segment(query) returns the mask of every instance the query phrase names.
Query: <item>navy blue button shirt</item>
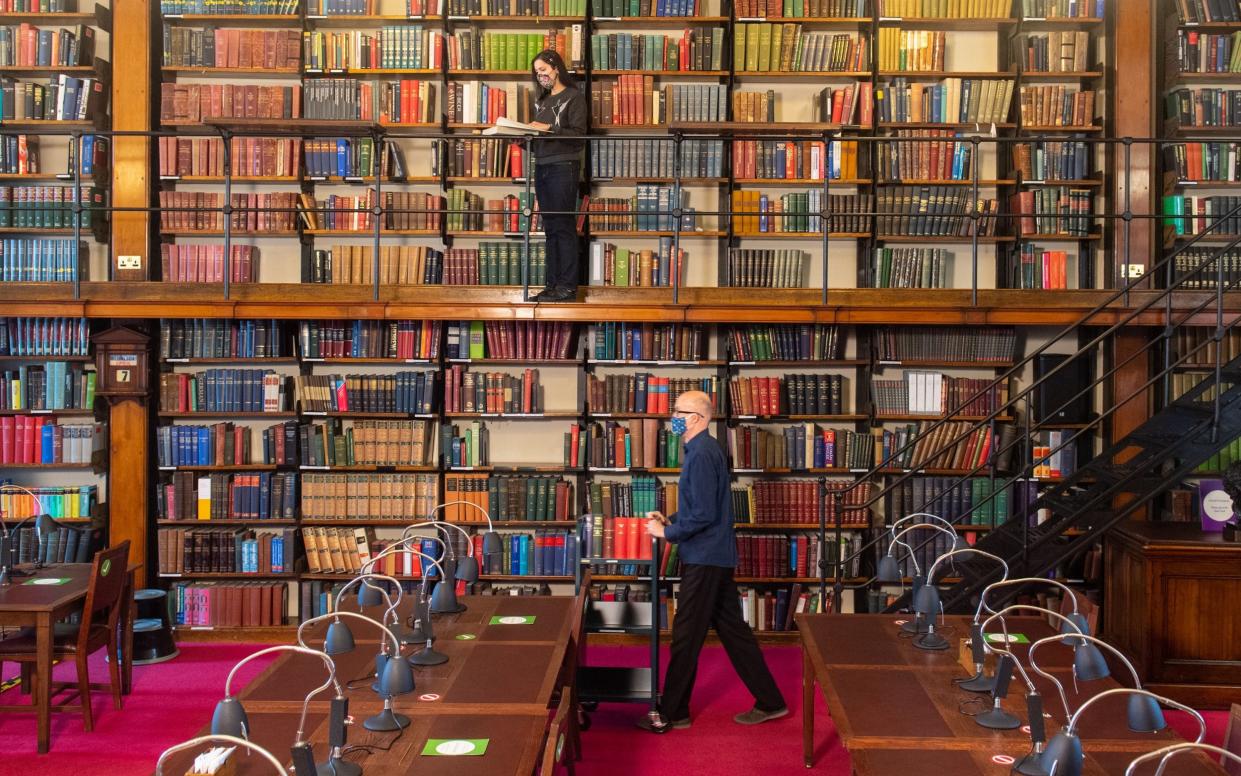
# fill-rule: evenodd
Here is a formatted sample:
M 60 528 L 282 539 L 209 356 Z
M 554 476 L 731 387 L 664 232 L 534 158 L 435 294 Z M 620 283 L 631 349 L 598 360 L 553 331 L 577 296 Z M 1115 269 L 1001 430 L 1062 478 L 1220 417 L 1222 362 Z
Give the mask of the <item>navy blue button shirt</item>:
M 678 510 L 673 523 L 665 528 L 665 539 L 678 544 L 678 556 L 684 563 L 732 568 L 737 567 L 737 553 L 729 473 L 724 450 L 705 430 L 686 443 L 678 492 Z

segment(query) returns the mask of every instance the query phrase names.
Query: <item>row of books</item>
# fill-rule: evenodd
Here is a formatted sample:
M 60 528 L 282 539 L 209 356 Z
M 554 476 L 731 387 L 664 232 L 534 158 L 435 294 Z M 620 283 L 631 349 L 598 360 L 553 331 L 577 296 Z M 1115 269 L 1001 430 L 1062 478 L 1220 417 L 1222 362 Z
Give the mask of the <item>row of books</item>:
M 838 327 L 822 324 L 778 324 L 774 325 L 752 325 L 731 327 L 726 337 L 730 356 L 734 361 L 753 362 L 776 360 L 831 360 L 841 358 L 844 346 L 844 338 Z
M 1026 18 L 1047 18 L 1051 19 L 1060 18 L 1092 18 L 1101 19 L 1104 15 L 1104 0 L 1047 0 L 1021 0 L 1022 16 Z
M 1211 456 L 1197 467 L 1194 471 L 1205 474 L 1209 473 L 1213 474 L 1226 471 L 1234 462 L 1241 461 L 1241 436 L 1229 442 L 1223 449 Z M 1195 512 L 1194 522 L 1197 518 Z
M 286 583 L 255 582 L 237 583 L 195 582 L 173 584 L 170 590 L 175 625 L 190 629 L 207 628 L 270 627 L 285 625 L 288 590 Z M 161 0 L 162 4 L 193 7 L 206 0 Z
M 989 461 L 996 450 L 995 443 L 996 434 L 994 424 L 981 426 L 969 421 L 944 421 L 931 430 L 931 421 L 921 421 L 895 430 L 883 429 L 882 459 L 891 468 L 919 469 L 926 468 L 970 471 L 980 467 Z
M 445 476 L 444 502 L 465 501 L 476 504 L 486 510 L 493 520 L 502 522 L 521 521 L 544 522 L 573 520 L 576 507 L 573 483 L 557 475 L 492 475 L 460 473 Z M 474 523 L 485 522 L 477 510 L 458 505 L 446 507 L 444 519 L 454 522 Z
M 594 361 L 641 361 L 646 360 L 679 361 L 696 361 L 706 358 L 707 348 L 706 329 L 700 324 L 633 323 L 608 321 L 591 326 L 588 351 Z
M 738 587 L 742 619 L 756 632 L 796 631 L 794 615 L 798 613 L 831 612 L 833 591 L 828 591 L 826 604 L 821 602 L 821 593 L 814 588 L 804 586 L 798 582 L 786 588 L 764 588 Z
M 720 27 L 708 28 L 686 28 L 679 36 L 648 33 L 619 33 L 595 34 L 590 37 L 591 66 L 596 70 L 697 71 L 718 71 L 723 69 L 724 30 Z
M 1220 195 L 1214 196 L 1179 195 L 1165 195 L 1163 199 L 1164 212 L 1170 216 L 1164 219 L 1165 224 L 1171 225 L 1176 235 L 1188 235 L 1199 234 L 1209 229 L 1216 235 L 1232 235 L 1241 234 L 1241 215 L 1237 214 L 1241 206 L 1241 197 Z
M 1039 188 L 1031 191 L 1022 191 L 1010 196 L 1009 207 L 1014 216 L 1020 216 L 1017 220 L 1020 232 L 1024 234 L 1061 234 L 1077 236 L 1090 235 L 1093 192 L 1090 188 L 1073 188 L 1060 186 Z
M 277 465 L 294 465 L 298 462 L 297 423 L 292 421 L 263 428 L 224 422 L 208 425 L 164 425 L 156 429 L 158 467 L 165 468 L 213 466 L 240 466 L 248 464 Z
M 896 27 L 881 27 L 879 31 L 878 58 L 878 68 L 883 71 L 908 71 L 912 72 L 945 71 L 945 59 L 947 32 L 931 30 L 909 30 Z
M 302 36 L 299 31 L 292 29 L 195 28 L 176 26 L 165 23 L 163 27 L 162 63 L 164 67 L 197 68 L 292 70 L 301 68 Z
M 0 330 L 0 356 L 18 357 L 77 356 L 88 354 L 90 343 L 90 326 L 87 318 L 22 316 L 4 318 Z
M 577 340 L 574 335 L 574 324 L 565 322 L 537 321 L 452 321 L 447 324 L 445 343 L 445 354 L 448 359 L 528 359 L 549 360 L 574 359 L 577 354 Z
M 0 282 L 72 282 L 79 279 L 88 279 L 88 267 L 82 260 L 86 253 L 85 245 L 77 240 L 62 238 L 41 239 L 29 238 L 7 238 L 0 241 Z
M 917 414 L 982 416 L 991 413 L 1008 402 L 1008 386 L 988 378 L 949 377 L 940 373 L 911 370 L 905 372 L 903 380 L 872 380 L 872 395 L 877 414 L 896 415 Z
M 301 276 L 302 283 L 347 284 L 414 285 L 437 284 L 443 282 L 444 252 L 424 245 L 380 245 L 378 267 L 374 263 L 372 246 L 358 245 L 336 245 L 329 249 L 315 249 L 303 258 Z
M 740 425 L 728 427 L 728 443 L 732 466 L 736 469 L 754 471 L 767 471 L 781 469 L 796 471 L 826 468 L 870 469 L 874 462 L 874 448 L 872 435 L 845 429 L 823 428 L 813 423 L 802 423 L 777 429 L 764 426 Z
M 0 186 L 0 227 L 10 227 L 40 229 L 67 229 L 79 225 L 86 230 L 107 219 L 104 189 L 93 187 L 83 191 L 71 186 Z M 79 201 L 83 208 L 78 217 L 74 218 L 74 210 Z
M 418 23 L 406 26 L 385 25 L 376 31 L 347 30 L 343 31 L 307 31 L 302 34 L 301 61 L 290 63 L 293 68 L 303 63 L 307 72 L 342 71 L 352 72 L 379 69 L 439 69 L 444 55 L 444 40 L 439 30 L 426 28 Z
M 440 430 L 440 455 L 445 466 L 452 468 L 463 468 L 468 469 L 491 465 L 490 450 L 490 431 L 480 420 L 463 424 L 444 424 Z
M 165 373 L 160 375 L 160 412 L 215 412 L 278 413 L 284 411 L 287 405 L 286 378 L 273 370 L 222 368 L 215 368 L 195 373 Z
M 1016 143 L 1013 148 L 1013 159 L 1015 168 L 1024 181 L 1079 180 L 1089 178 L 1094 166 L 1091 146 L 1085 141 L 1071 140 L 1069 141 L 1049 141 L 1033 143 Z
M 1176 65 L 1182 73 L 1241 73 L 1241 32 L 1216 34 L 1203 32 L 1191 29 L 1177 29 Z
M 868 12 L 868 0 L 781 0 L 777 3 L 773 0 L 736 0 L 734 4 L 736 18 L 752 18 L 756 17 L 777 18 L 795 18 L 799 17 L 820 18 L 858 18 L 866 16 Z
M 970 191 L 958 186 L 895 186 L 881 189 L 876 196 L 876 210 L 878 214 L 878 230 L 881 235 L 938 236 L 954 236 L 968 238 L 975 233 L 983 237 L 996 234 L 999 209 L 999 201 L 991 197 L 974 200 Z M 975 222 L 969 215 L 972 211 L 981 214 L 982 218 Z
M 699 15 L 700 4 L 698 0 L 639 0 L 592 0 L 591 5 L 593 18 L 638 17 L 648 18 L 679 17 L 691 17 Z
M 1076 287 L 1075 257 L 1063 250 L 1046 250 L 1028 243 L 1021 245 L 1017 258 L 1016 274 L 1009 281 L 1011 287 L 1024 289 L 1063 290 Z
M 295 572 L 295 551 L 296 529 L 290 528 L 279 530 L 166 528 L 158 531 L 159 574 L 176 576 L 200 573 L 285 574 Z
M 453 70 L 496 70 L 519 71 L 525 70 L 541 50 L 556 49 L 570 67 L 580 67 L 581 55 L 574 57 L 573 51 L 581 52 L 583 29 L 581 25 L 575 25 L 560 31 L 552 30 L 546 33 L 504 33 L 476 30 L 472 28 L 457 29 L 442 38 L 447 51 L 448 67 Z
M 1230 328 L 1225 330 L 1221 339 L 1215 340 L 1215 331 L 1211 328 L 1196 326 L 1179 326 L 1173 333 L 1173 341 L 1170 345 L 1173 358 L 1179 360 L 1181 365 L 1213 368 L 1217 357 L 1226 362 L 1241 356 L 1241 330 Z
M 961 525 L 996 526 L 1006 521 L 1010 513 L 1010 498 L 1016 486 L 1002 487 L 1002 482 L 994 483 L 990 477 L 973 477 L 966 479 L 954 477 L 912 477 L 894 486 L 886 496 L 885 507 L 889 523 L 898 517 L 924 512 L 940 516 L 952 523 Z M 926 539 L 931 532 L 919 529 L 911 532 L 902 540 L 915 545 Z
M 303 412 L 320 414 L 329 412 L 348 413 L 399 413 L 418 414 L 431 412 L 440 378 L 438 372 L 404 370 L 391 374 L 312 374 L 295 376 L 293 380 L 297 406 Z
M 817 534 L 802 531 L 792 534 L 768 534 L 744 533 L 737 536 L 738 563 L 735 573 L 736 577 L 757 578 L 805 578 L 817 575 L 822 548 Z M 829 536 L 826 543 L 830 548 L 835 546 L 835 537 Z M 783 591 L 778 589 L 767 594 L 777 596 Z M 769 627 L 765 629 L 787 629 Z
M 1175 171 L 1178 181 L 1210 182 L 1232 182 L 1241 181 L 1241 154 L 1238 149 L 1239 144 L 1234 142 L 1192 142 L 1175 144 L 1165 148 L 1164 155 L 1169 168 Z
M 918 18 L 1007 18 L 1010 12 L 1010 0 L 876 0 L 878 7 L 876 11 L 879 15 L 887 17 Z
M 276 319 L 162 318 L 160 322 L 160 357 L 164 359 L 237 358 L 278 358 L 292 355 L 284 323 Z M 377 325 L 377 322 L 354 321 L 355 326 Z M 303 327 L 315 325 L 311 322 L 301 322 Z
M 382 321 L 355 320 L 351 321 L 301 321 L 298 326 L 297 340 L 300 356 L 304 359 L 330 359 L 353 358 L 390 359 L 397 361 L 422 359 L 433 360 L 438 358 L 443 327 L 441 321 L 423 320 L 404 320 Z
M 494 414 L 539 414 L 545 411 L 543 389 L 538 368 L 526 368 L 519 374 L 510 374 L 502 372 L 470 372 L 464 364 L 454 364 L 447 370 L 444 403 L 446 411 L 451 412 Z
M 56 486 L 21 485 L 22 489 L 31 491 L 34 495 L 6 488 L 0 491 L 0 518 L 9 521 L 20 520 L 45 514 L 57 519 L 85 519 L 94 516 L 98 500 L 98 485 Z M 11 479 L 0 480 L 0 485 L 16 485 Z
M 1170 91 L 1165 98 L 1166 112 L 1167 118 L 1175 122 L 1182 127 L 1212 127 L 1235 126 L 1241 123 L 1241 90 L 1233 89 L 1203 87 L 1201 88 L 1181 88 Z
M 1190 23 L 1241 21 L 1241 9 L 1223 0 L 1175 0 L 1174 5 L 1181 23 Z
M 807 286 L 811 256 L 810 252 L 797 249 L 753 249 L 729 248 L 728 252 L 725 279 L 721 284 L 731 287 L 766 288 L 802 288 Z
M 929 248 L 886 248 L 876 248 L 873 281 L 876 288 L 947 288 L 952 278 L 952 266 L 953 252 L 945 249 Z
M 592 469 L 621 470 L 646 469 L 679 469 L 681 462 L 681 436 L 656 419 L 643 418 L 624 421 L 610 420 L 592 423 L 584 432 L 579 432 L 578 423 L 573 423 L 569 430 L 570 445 L 579 433 L 585 437 L 586 459 Z M 573 463 L 571 458 L 566 464 Z
M 645 531 L 645 512 L 638 516 L 626 516 L 606 515 L 599 511 L 593 511 L 580 527 L 582 558 L 612 558 L 638 560 L 654 560 L 651 540 Z M 605 498 L 601 503 L 601 508 L 609 502 Z
M 264 472 L 248 473 L 213 473 L 205 475 L 179 471 L 173 473 L 156 488 L 157 514 L 160 520 L 177 521 L 242 520 L 292 520 L 297 516 L 298 488 L 297 474 Z
M 864 527 L 869 524 L 869 508 L 864 506 L 870 497 L 872 483 L 859 483 L 852 488 L 853 483 L 834 481 L 826 482 L 826 497 L 821 499 L 820 480 L 786 479 L 782 480 L 761 480 L 742 486 L 733 486 L 731 499 L 736 523 L 760 525 L 771 524 L 797 524 L 818 525 L 821 505 L 828 525 L 837 524 Z M 837 519 L 837 503 L 840 499 L 840 520 Z
M 542 221 L 533 192 L 525 191 L 507 195 L 500 199 L 487 199 L 466 189 L 454 188 L 448 192 L 445 224 L 449 232 L 484 232 L 496 237 L 499 233 L 523 233 L 528 229 L 533 233 L 542 233 Z M 432 213 L 427 217 L 435 219 L 433 228 L 438 228 L 438 214 Z M 585 209 L 584 203 L 577 208 L 579 213 Z M 527 208 L 534 213 L 530 216 L 526 215 Z
M 0 26 L 0 66 L 37 67 L 72 67 L 90 65 L 94 59 L 95 28 L 87 25 L 78 25 L 53 29 L 41 29 L 29 23 Z
M 841 87 L 828 87 L 814 93 L 811 102 L 811 115 L 815 121 L 844 124 L 856 124 L 865 127 L 871 126 L 873 118 L 872 93 L 872 84 L 868 81 L 861 81 Z
M 909 82 L 903 77 L 899 77 L 884 85 L 876 100 L 879 120 L 885 122 L 981 123 L 1003 123 L 1008 118 L 1013 86 L 1012 80 L 947 78 L 938 83 L 925 85 Z
M 300 460 L 305 467 L 322 468 L 365 466 L 425 466 L 434 464 L 430 457 L 435 451 L 435 422 L 422 420 L 344 420 L 336 418 L 299 426 L 299 444 Z
M 449 0 L 445 12 L 449 16 L 529 16 L 534 17 L 557 16 L 584 16 L 586 12 L 586 0 Z
M 494 555 L 480 555 L 483 574 L 525 576 L 556 576 L 570 578 L 575 574 L 578 561 L 576 532 L 564 530 L 541 530 L 530 533 L 500 533 L 502 552 Z M 481 536 L 479 546 L 481 550 Z
M 299 201 L 297 192 L 231 193 L 228 201 L 232 211 L 229 221 L 234 232 L 259 234 L 286 233 L 294 230 Z M 161 231 L 169 232 L 218 232 L 224 230 L 225 216 L 222 206 L 223 193 L 208 191 L 178 191 L 160 190 L 159 197 Z
M 442 167 L 449 177 L 489 178 L 525 178 L 530 171 L 524 161 L 526 157 L 521 143 L 506 139 L 505 138 L 457 138 L 446 143 L 442 162 L 438 155 L 432 157 L 432 175 L 439 175 Z
M 1030 34 L 1025 36 L 1025 52 L 1021 62 L 1023 70 L 1028 73 L 1049 72 L 1059 72 L 1072 73 L 1088 71 L 1089 33 L 1085 31 L 1062 30 L 1040 34 Z
M 829 142 L 800 140 L 749 140 L 737 139 L 732 142 L 733 176 L 738 179 L 769 179 L 778 180 L 795 179 L 810 180 L 838 179 L 853 180 L 858 177 L 858 148 L 856 142 L 838 140 Z
M 741 235 L 756 235 L 773 233 L 820 233 L 825 229 L 830 233 L 855 233 L 868 231 L 873 203 L 870 194 L 826 194 L 819 188 L 804 192 L 794 192 L 780 195 L 742 190 L 731 192 L 734 233 Z
M 301 175 L 302 138 L 232 137 L 229 142 L 229 174 L 236 176 L 263 177 L 288 177 Z M 163 136 L 157 138 L 159 151 L 159 174 L 163 179 L 183 176 L 200 177 L 223 177 L 226 171 L 223 140 L 219 138 L 207 138 Z
M 881 327 L 874 332 L 875 357 L 880 361 L 909 361 L 988 362 L 1002 364 L 1013 360 L 1016 352 L 1017 330 L 1012 327 L 898 327 Z
M 100 117 L 106 109 L 108 91 L 102 81 L 96 78 L 78 78 L 63 74 L 56 75 L 46 84 L 8 78 L 0 79 L 0 120 L 9 121 L 43 120 L 60 121 L 92 121 Z
M 1033 478 L 1059 478 L 1071 476 L 1077 467 L 1077 448 L 1079 437 L 1083 432 L 1076 430 L 1050 430 L 1039 433 L 1047 444 L 1037 444 L 1032 447 Z
M 233 283 L 258 283 L 261 277 L 261 248 L 253 245 L 231 244 L 226 254 L 223 244 L 178 244 L 160 243 L 160 267 L 162 282 L 189 283 L 223 283 L 226 276 Z
M 1080 127 L 1093 125 L 1095 117 L 1096 92 L 1092 90 L 1075 90 L 1063 84 L 1042 86 L 1021 86 L 1019 107 L 1021 123 L 1026 126 L 1049 127 Z
M 302 117 L 303 85 L 281 85 L 186 83 L 163 82 L 160 86 L 160 121 L 164 124 L 199 124 L 209 119 L 256 118 L 289 119 Z M 326 99 L 318 89 L 315 93 L 314 105 Z M 307 115 L 308 119 L 324 117 Z M 307 96 L 307 108 L 312 100 Z
M 674 96 L 678 86 L 667 86 L 662 90 L 655 89 L 653 76 L 632 73 L 619 75 L 614 79 L 592 84 L 591 94 L 591 125 L 595 127 L 624 125 L 633 126 L 657 126 L 665 123 L 670 109 L 681 103 L 680 121 L 692 120 L 685 117 L 687 111 L 698 121 L 719 121 L 724 119 L 723 105 L 726 86 L 712 86 L 701 89 L 699 93 L 711 100 L 705 104 L 691 99 L 677 100 Z
M 78 465 L 91 463 L 96 441 L 102 433 L 101 428 L 93 423 L 58 424 L 51 418 L 39 416 L 9 416 L 0 417 L 0 464 L 43 465 L 70 464 Z
M 439 476 L 435 474 L 376 473 L 302 473 L 301 478 L 301 518 L 317 520 L 352 519 L 410 523 L 425 518 L 439 502 Z
M 733 377 L 729 383 L 729 398 L 734 413 L 745 416 L 825 416 L 845 414 L 846 379 L 843 375 L 821 374 L 786 374 L 779 376 Z
M 702 391 L 710 397 L 712 404 L 718 407 L 718 397 L 721 387 L 719 376 L 697 377 L 675 377 L 654 375 L 648 372 L 639 372 L 634 374 L 608 374 L 601 376 L 592 373 L 587 376 L 587 404 L 591 414 L 629 413 L 666 414 L 670 412 L 680 394 L 689 391 Z
M 453 81 L 448 84 L 445 111 L 447 121 L 451 123 L 492 124 L 501 116 L 527 124 L 532 118 L 533 99 L 530 88 L 511 81 L 503 83 L 491 84 L 471 80 L 467 81 Z M 432 99 L 420 114 L 423 118 L 414 120 L 428 121 L 438 116 L 439 103 Z M 433 84 L 419 83 L 433 90 Z M 408 121 L 401 112 L 401 121 Z M 406 102 L 402 91 L 402 106 Z
M 606 242 L 592 242 L 590 248 L 590 284 L 595 285 L 629 287 L 671 287 L 674 282 L 684 286 L 689 253 L 685 249 L 676 247 L 674 237 L 659 237 L 658 249 L 629 249 Z
M 61 361 L 49 361 L 39 364 L 23 365 L 13 369 L 0 371 L 0 411 L 49 411 L 71 409 L 93 409 L 96 373 L 84 367 Z

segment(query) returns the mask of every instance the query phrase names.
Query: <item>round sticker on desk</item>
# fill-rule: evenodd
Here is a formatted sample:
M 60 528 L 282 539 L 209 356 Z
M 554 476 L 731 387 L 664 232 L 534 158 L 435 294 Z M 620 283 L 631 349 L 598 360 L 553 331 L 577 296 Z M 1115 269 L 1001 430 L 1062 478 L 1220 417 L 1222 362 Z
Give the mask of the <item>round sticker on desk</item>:
M 1023 725 L 1020 729 L 1022 733 L 1029 734 L 1030 734 L 1031 730 L 1029 725 Z
M 443 755 L 464 755 L 469 754 L 476 749 L 476 744 L 467 740 L 449 740 L 439 743 L 435 748 L 436 753 Z
M 905 625 L 908 621 L 903 619 L 899 619 L 894 621 L 894 624 L 901 626 Z
M 442 697 L 438 694 L 432 693 L 427 693 L 419 696 L 419 700 L 425 702 L 431 702 L 438 701 Z
M 1015 762 L 1015 758 L 1011 756 L 1002 754 L 998 754 L 991 757 L 992 762 L 998 765 L 1007 766 L 1012 766 Z
M 497 623 L 508 625 L 527 624 L 530 618 L 523 616 L 502 616 L 497 619 Z
M 38 578 L 31 581 L 27 584 L 43 586 L 53 586 L 63 584 L 69 580 L 66 578 Z
M 454 639 L 464 641 L 469 640 L 473 640 L 478 637 L 474 634 L 465 633 L 463 634 L 458 634 Z

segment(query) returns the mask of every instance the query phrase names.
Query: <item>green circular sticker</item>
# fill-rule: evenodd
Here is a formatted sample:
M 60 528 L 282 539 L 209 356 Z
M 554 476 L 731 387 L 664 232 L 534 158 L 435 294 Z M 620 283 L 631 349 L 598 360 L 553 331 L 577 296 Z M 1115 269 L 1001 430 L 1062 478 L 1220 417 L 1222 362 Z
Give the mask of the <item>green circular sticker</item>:
M 109 574 L 111 567 L 111 559 L 104 559 L 101 565 L 101 569 L 100 570 L 101 576 L 106 576 Z
M 473 640 L 478 637 L 474 634 L 465 633 L 467 634 L 459 634 L 456 636 L 456 640 Z

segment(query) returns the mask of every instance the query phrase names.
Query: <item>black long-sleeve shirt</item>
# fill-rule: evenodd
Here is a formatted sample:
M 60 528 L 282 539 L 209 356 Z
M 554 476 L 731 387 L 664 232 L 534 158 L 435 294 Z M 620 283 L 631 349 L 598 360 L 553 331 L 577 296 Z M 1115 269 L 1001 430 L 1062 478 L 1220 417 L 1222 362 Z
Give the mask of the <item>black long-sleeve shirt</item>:
M 567 134 L 572 135 L 586 134 L 588 121 L 588 108 L 585 97 L 575 86 L 567 86 L 557 94 L 548 94 L 535 104 L 534 121 L 549 124 L 549 135 Z M 536 139 L 532 145 L 537 165 L 566 161 L 579 161 L 586 140 L 549 137 Z
M 678 506 L 675 522 L 665 528 L 665 539 L 678 544 L 679 556 L 685 563 L 733 568 L 737 565 L 737 552 L 728 465 L 723 450 L 715 439 L 704 431 L 686 443 L 678 491 Z

